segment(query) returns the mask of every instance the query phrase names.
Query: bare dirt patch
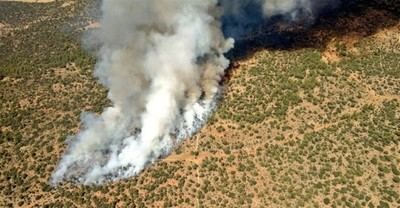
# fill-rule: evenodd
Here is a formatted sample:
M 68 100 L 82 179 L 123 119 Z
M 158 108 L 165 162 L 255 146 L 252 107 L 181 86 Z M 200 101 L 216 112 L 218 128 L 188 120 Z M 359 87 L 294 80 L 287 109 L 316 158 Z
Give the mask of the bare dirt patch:
M 99 22 L 91 21 L 93 22 L 89 22 L 87 26 L 84 28 L 85 30 L 94 29 L 100 28 L 100 26 L 101 26 Z
M 9 26 L 9 25 L 0 22 L 0 37 L 4 36 L 11 30 Z M 0 44 L 1 46 L 1 42 Z
M 336 63 L 340 61 L 341 59 L 339 55 L 335 46 L 333 40 L 326 48 L 322 55 L 322 61 L 329 64 L 330 63 Z
M 72 1 L 67 1 L 60 6 L 62 7 L 67 7 L 71 6 L 76 2 Z

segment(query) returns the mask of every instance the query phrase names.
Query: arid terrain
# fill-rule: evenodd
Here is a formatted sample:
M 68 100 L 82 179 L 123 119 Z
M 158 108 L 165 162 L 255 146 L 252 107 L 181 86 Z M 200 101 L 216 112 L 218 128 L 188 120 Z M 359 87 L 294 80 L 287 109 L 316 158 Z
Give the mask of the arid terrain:
M 400 17 L 383 7 L 362 6 L 323 18 L 313 28 L 290 35 L 290 43 L 282 47 L 267 47 L 254 43 L 245 55 L 234 60 L 224 82 L 224 92 L 217 110 L 206 126 L 194 137 L 185 141 L 174 153 L 149 167 L 137 177 L 101 186 L 84 186 L 67 183 L 52 188 L 49 183 L 50 176 L 66 147 L 69 135 L 74 135 L 80 129 L 80 114 L 84 111 L 99 112 L 110 104 L 106 97 L 107 91 L 92 76 L 95 60 L 92 54 L 83 48 L 81 41 L 84 31 L 95 29 L 94 17 L 98 12 L 87 5 L 94 5 L 93 0 L 48 1 L 0 1 L 0 207 L 294 207 L 400 207 Z

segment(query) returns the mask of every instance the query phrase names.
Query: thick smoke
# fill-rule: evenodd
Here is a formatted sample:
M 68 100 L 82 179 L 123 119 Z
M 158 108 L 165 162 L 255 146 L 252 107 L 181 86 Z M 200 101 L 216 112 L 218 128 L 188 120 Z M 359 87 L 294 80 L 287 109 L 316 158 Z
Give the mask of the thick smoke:
M 244 27 L 252 26 L 280 14 L 294 20 L 300 11 L 312 11 L 313 5 L 307 0 L 139 0 L 103 0 L 102 8 L 101 27 L 92 34 L 92 40 L 98 40 L 101 47 L 98 53 L 98 61 L 94 74 L 109 91 L 108 97 L 114 105 L 105 109 L 101 115 L 86 113 L 82 115 L 83 129 L 74 137 L 70 139 L 69 146 L 52 177 L 52 183 L 56 184 L 64 180 L 70 180 L 86 184 L 98 183 L 134 176 L 161 157 L 166 155 L 178 144 L 201 128 L 214 107 L 220 90 L 220 81 L 229 62 L 223 55 L 233 47 L 234 42 L 232 38 L 244 31 Z
M 272 25 L 277 22 L 300 24 L 305 24 L 307 27 L 315 22 L 315 18 L 319 16 L 321 12 L 331 11 L 337 8 L 340 4 L 340 0 L 220 0 L 220 4 L 223 9 L 223 13 L 222 17 L 223 27 L 222 29 L 225 35 L 237 39 L 247 38 L 243 36 L 253 35 L 255 29 L 264 28 Z

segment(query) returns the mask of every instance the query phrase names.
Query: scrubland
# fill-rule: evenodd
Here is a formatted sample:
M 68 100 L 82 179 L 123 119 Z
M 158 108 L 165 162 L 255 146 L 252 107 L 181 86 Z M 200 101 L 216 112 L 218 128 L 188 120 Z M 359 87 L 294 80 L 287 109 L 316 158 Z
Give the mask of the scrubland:
M 84 30 L 90 30 L 93 21 L 90 17 L 97 12 L 86 9 L 89 1 L 37 3 L 0 2 L 0 207 L 382 207 L 398 207 L 400 202 L 400 22 L 397 16 L 379 7 L 363 8 L 353 12 L 344 12 L 333 18 L 324 18 L 310 29 L 290 36 L 291 43 L 282 47 L 261 47 L 257 44 L 243 56 L 234 60 L 224 82 L 224 92 L 217 110 L 208 123 L 197 135 L 186 141 L 172 154 L 149 167 L 137 177 L 103 186 L 84 186 L 66 183 L 53 188 L 48 183 L 52 172 L 66 147 L 68 136 L 76 133 L 80 128 L 79 117 L 82 111 L 99 112 L 110 104 L 106 97 L 107 90 L 98 84 L 92 75 L 95 62 L 93 55 L 82 48 L 80 38 Z

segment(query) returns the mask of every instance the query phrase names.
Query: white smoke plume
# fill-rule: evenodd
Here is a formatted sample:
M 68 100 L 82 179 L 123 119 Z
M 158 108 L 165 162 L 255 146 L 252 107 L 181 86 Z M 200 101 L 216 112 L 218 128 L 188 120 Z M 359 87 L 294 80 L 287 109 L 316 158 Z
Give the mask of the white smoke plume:
M 108 97 L 114 105 L 105 109 L 101 115 L 86 113 L 82 115 L 83 128 L 77 135 L 70 139 L 69 146 L 52 176 L 52 185 L 66 180 L 87 184 L 100 184 L 105 182 L 134 176 L 161 157 L 166 155 L 184 139 L 189 137 L 202 126 L 213 109 L 220 90 L 219 84 L 229 62 L 223 55 L 233 47 L 233 39 L 225 37 L 220 19 L 227 10 L 237 9 L 250 1 L 244 0 L 242 4 L 235 0 L 231 2 L 212 0 L 103 0 L 102 7 L 101 27 L 93 34 L 93 38 L 100 41 L 101 48 L 98 53 L 98 61 L 94 74 L 109 91 Z M 262 3 L 266 16 L 292 12 L 300 4 L 308 7 L 305 0 L 263 0 L 254 0 L 254 2 Z
M 289 14 L 293 16 L 295 13 L 301 10 L 307 10 L 312 11 L 312 0 L 221 0 L 223 7 L 225 7 L 227 12 L 231 12 L 239 15 L 244 11 L 241 11 L 247 7 L 255 6 L 256 8 L 261 9 L 263 15 L 267 17 L 271 17 L 275 15 L 287 15 Z
M 263 11 L 266 16 L 270 17 L 275 15 L 284 14 L 288 12 L 289 11 L 291 11 L 291 15 L 293 19 L 294 17 L 295 19 L 297 11 L 300 9 L 304 10 L 308 10 L 308 12 L 311 12 L 311 8 L 310 1 L 308 0 L 288 0 L 284 1 L 280 0 L 262 0 L 264 1 L 263 6 Z

